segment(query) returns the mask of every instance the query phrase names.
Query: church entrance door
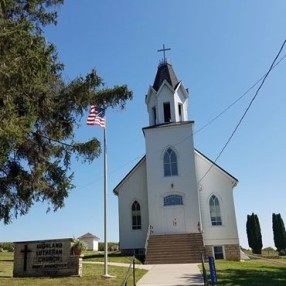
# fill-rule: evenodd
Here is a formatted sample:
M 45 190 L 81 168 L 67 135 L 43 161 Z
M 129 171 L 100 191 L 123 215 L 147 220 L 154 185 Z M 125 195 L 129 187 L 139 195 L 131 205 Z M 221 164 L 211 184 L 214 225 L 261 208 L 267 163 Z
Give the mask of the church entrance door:
M 185 233 L 186 230 L 185 225 L 185 220 L 184 207 L 182 206 L 166 206 L 168 207 L 164 207 L 163 215 L 163 219 L 165 223 L 164 227 L 165 231 L 165 234 L 172 234 Z

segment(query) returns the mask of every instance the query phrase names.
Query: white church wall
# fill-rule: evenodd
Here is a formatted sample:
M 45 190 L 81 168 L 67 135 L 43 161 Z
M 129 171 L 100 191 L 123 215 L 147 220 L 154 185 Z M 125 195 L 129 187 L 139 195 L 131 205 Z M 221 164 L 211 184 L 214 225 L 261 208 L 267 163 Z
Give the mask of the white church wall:
M 174 95 L 175 103 L 175 108 L 176 108 L 175 112 L 176 120 L 177 122 L 182 121 L 188 121 L 188 98 L 185 90 L 181 82 L 179 85 L 179 87 L 175 92 L 175 97 Z M 178 107 L 179 104 L 182 104 L 182 110 L 181 119 L 180 117 Z
M 154 234 L 164 234 L 170 232 L 166 228 L 167 221 L 164 212 L 171 209 L 163 206 L 163 198 L 169 194 L 182 194 L 184 202 L 183 211 L 182 209 L 179 216 L 184 217 L 184 232 L 197 232 L 197 224 L 199 220 L 199 213 L 194 161 L 193 153 L 192 130 L 192 122 L 187 124 L 162 126 L 157 128 L 145 129 L 146 144 L 147 176 L 148 199 L 149 207 L 149 222 L 153 226 Z M 163 160 L 164 152 L 171 146 L 177 155 L 178 163 L 178 176 L 164 177 Z M 175 211 L 179 211 L 178 206 Z M 174 218 L 177 216 L 174 213 Z
M 129 176 L 128 179 L 123 182 L 118 189 L 119 211 L 119 229 L 120 249 L 129 249 L 144 248 L 146 237 L 147 230 L 149 225 L 148 218 L 147 196 L 146 191 L 146 167 L 145 160 L 143 160 L 138 167 L 133 171 L 132 176 Z M 136 200 L 140 204 L 141 210 L 141 221 L 142 225 L 141 229 L 135 230 L 132 229 L 132 220 L 131 209 L 132 203 Z
M 239 242 L 236 222 L 235 209 L 233 195 L 233 186 L 236 181 L 214 165 L 201 182 L 200 180 L 206 173 L 211 165 L 212 164 L 196 152 L 195 159 L 196 157 L 197 175 L 199 186 L 199 199 L 201 207 L 202 226 L 204 235 L 204 241 L 206 245 L 213 245 L 236 244 L 240 243 Z M 209 205 L 209 201 L 212 195 L 214 195 L 219 199 L 222 221 L 222 225 L 213 226 L 211 222 Z

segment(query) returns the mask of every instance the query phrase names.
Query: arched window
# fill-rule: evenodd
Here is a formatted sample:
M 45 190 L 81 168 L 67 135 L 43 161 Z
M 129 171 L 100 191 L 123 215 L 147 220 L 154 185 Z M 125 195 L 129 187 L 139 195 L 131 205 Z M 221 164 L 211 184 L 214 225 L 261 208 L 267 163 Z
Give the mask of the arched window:
M 177 157 L 174 151 L 170 148 L 168 148 L 164 155 L 164 176 L 173 176 L 178 175 L 177 162 Z
M 164 197 L 164 206 L 170 206 L 179 205 L 183 205 L 183 197 L 179 195 L 171 195 Z
M 135 230 L 141 229 L 141 213 L 140 204 L 136 201 L 134 201 L 132 205 L 132 229 Z
M 212 195 L 209 201 L 209 205 L 210 211 L 211 222 L 213 226 L 222 225 L 221 215 L 220 206 L 218 198 L 214 195 Z

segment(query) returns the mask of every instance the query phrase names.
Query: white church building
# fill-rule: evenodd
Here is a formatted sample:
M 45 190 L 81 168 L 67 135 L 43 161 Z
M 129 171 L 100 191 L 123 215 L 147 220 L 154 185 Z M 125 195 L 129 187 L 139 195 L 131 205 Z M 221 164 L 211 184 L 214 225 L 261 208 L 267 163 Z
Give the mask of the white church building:
M 172 66 L 165 59 L 159 64 L 153 85 L 149 87 L 145 100 L 149 117 L 149 126 L 143 128 L 146 150 L 146 155 L 139 161 L 113 190 L 118 197 L 119 211 L 119 240 L 121 252 L 147 255 L 144 263 L 178 263 L 199 262 L 202 254 L 207 255 L 212 255 L 217 259 L 240 260 L 240 250 L 233 195 L 233 189 L 238 183 L 237 179 L 194 148 L 193 135 L 193 129 L 194 121 L 189 121 L 188 112 L 189 94 L 182 82 L 178 80 Z

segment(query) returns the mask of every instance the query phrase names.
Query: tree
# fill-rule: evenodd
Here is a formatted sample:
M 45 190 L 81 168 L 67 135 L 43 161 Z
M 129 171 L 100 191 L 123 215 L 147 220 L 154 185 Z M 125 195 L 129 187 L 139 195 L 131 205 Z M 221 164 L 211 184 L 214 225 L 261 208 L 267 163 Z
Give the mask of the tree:
M 274 214 L 273 212 L 272 217 L 272 224 L 274 240 L 275 248 L 276 246 L 278 253 L 279 251 L 279 255 L 285 255 L 286 249 L 286 235 L 284 223 L 282 218 L 280 214 Z
M 263 245 L 262 242 L 262 238 L 259 220 L 257 215 L 253 213 L 251 214 L 253 215 L 247 215 L 247 220 L 246 227 L 248 239 L 248 242 L 249 246 L 254 254 L 261 254 Z
M 64 206 L 64 201 L 74 186 L 72 182 L 71 157 L 75 156 L 85 162 L 90 162 L 100 155 L 101 150 L 100 143 L 96 138 L 91 138 L 86 142 L 79 142 L 74 139 L 75 131 L 79 121 L 91 104 L 113 108 L 117 106 L 124 108 L 127 100 L 132 99 L 132 93 L 126 85 L 109 88 L 105 87 L 102 79 L 94 69 L 85 76 L 80 76 L 68 83 L 64 82 L 62 75 L 64 67 L 58 60 L 56 48 L 53 44 L 47 43 L 43 35 L 43 28 L 49 24 L 56 24 L 57 17 L 56 6 L 63 4 L 63 0 L 0 0 L 0 219 L 6 224 L 19 215 L 25 215 L 34 203 L 44 201 L 48 203 L 48 209 L 56 210 Z

